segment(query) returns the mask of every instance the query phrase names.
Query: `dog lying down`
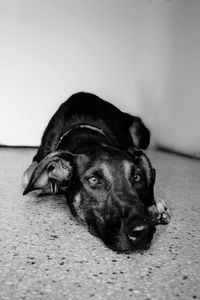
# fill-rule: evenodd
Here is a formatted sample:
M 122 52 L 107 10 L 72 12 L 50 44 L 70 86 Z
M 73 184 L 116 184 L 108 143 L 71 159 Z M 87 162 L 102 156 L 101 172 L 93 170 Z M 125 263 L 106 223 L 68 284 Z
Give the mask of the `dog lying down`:
M 86 225 L 89 231 L 100 238 L 111 250 L 122 252 L 128 252 L 139 249 L 145 249 L 149 248 L 155 230 L 155 224 L 167 224 L 169 220 L 169 212 L 164 202 L 154 197 L 155 170 L 145 153 L 141 150 L 148 147 L 150 139 L 150 133 L 140 118 L 121 112 L 118 108 L 94 95 L 82 92 L 73 95 L 61 105 L 51 119 L 43 135 L 41 144 L 31 164 L 24 173 L 22 180 L 25 195 L 32 191 L 39 190 L 45 194 L 52 194 L 62 193 L 66 196 L 67 202 L 73 215 L 81 222 Z

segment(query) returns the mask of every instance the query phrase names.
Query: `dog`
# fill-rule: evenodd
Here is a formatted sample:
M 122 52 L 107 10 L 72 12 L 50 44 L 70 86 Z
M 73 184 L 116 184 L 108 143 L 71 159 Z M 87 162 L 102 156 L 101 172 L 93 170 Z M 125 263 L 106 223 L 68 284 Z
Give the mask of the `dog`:
M 118 252 L 129 252 L 140 249 L 148 249 L 156 229 L 156 224 L 168 224 L 170 217 L 169 212 L 163 200 L 154 197 L 154 187 L 156 172 L 144 151 L 148 147 L 150 140 L 150 132 L 140 118 L 120 111 L 117 107 L 93 94 L 81 92 L 73 95 L 65 102 L 59 108 L 53 116 L 44 132 L 40 146 L 30 165 L 23 175 L 24 195 L 32 191 L 38 190 L 45 194 L 53 194 L 62 193 L 66 196 L 67 202 L 73 215 L 86 226 L 91 233 L 101 239 L 107 247 Z

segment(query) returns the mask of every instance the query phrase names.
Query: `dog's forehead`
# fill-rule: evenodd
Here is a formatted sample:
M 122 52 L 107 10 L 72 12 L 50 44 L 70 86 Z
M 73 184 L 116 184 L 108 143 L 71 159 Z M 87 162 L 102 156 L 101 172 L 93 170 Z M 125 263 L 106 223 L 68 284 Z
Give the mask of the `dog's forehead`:
M 116 148 L 111 148 L 107 147 L 103 148 L 103 151 L 96 152 L 96 157 L 98 158 L 99 156 L 102 160 L 106 161 L 110 161 L 110 160 L 114 162 L 117 161 L 121 162 L 121 161 L 125 160 L 129 160 L 130 158 L 127 152 Z
M 78 168 L 80 173 L 84 173 L 88 171 L 92 173 L 93 171 L 97 170 L 101 170 L 103 174 L 107 177 L 111 179 L 112 176 L 114 176 L 114 173 L 119 171 L 128 176 L 133 165 L 134 165 L 133 162 L 130 157 L 126 152 L 116 149 L 111 149 L 107 148 L 109 149 L 101 149 L 101 151 L 95 151 L 84 154 L 79 156 L 77 162 L 78 160 Z
M 127 165 L 131 164 L 131 161 L 129 157 L 125 152 L 118 150 L 113 150 L 108 149 L 106 152 L 105 150 L 102 152 L 93 153 L 93 156 L 90 158 L 93 160 L 94 164 L 103 164 L 104 167 L 109 167 L 123 166 L 125 162 Z
M 120 155 L 113 153 L 113 155 L 103 153 L 96 155 L 91 156 L 93 157 L 88 157 L 88 160 L 86 165 L 85 166 L 85 172 L 86 170 L 90 171 L 101 170 L 104 175 L 111 180 L 114 175 L 118 172 L 127 176 L 129 175 L 133 166 L 133 162 L 129 160 L 126 156 Z

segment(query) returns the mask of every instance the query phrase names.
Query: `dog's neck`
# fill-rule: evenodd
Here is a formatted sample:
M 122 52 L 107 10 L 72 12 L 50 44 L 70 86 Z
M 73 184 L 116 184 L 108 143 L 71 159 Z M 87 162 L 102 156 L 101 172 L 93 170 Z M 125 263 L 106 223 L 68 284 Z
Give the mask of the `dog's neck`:
M 112 139 L 101 129 L 95 126 L 84 124 L 80 124 L 82 125 L 77 125 L 72 127 L 65 132 L 64 133 L 60 138 L 57 144 L 56 150 L 57 148 L 57 150 L 61 149 L 70 151 L 74 153 L 81 151 L 79 150 L 81 149 L 91 147 L 97 144 L 99 144 L 98 145 L 102 143 L 108 145 L 112 145 L 113 143 Z

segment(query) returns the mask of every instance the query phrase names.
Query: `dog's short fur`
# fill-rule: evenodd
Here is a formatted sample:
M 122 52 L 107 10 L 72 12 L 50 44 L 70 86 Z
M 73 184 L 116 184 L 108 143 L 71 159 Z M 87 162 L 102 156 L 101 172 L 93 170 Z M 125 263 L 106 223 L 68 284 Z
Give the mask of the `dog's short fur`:
M 106 245 L 113 250 L 122 252 L 149 247 L 152 238 L 155 231 L 155 224 L 160 223 L 165 224 L 169 222 L 169 214 L 164 202 L 160 200 L 155 200 L 153 189 L 155 178 L 155 171 L 146 155 L 141 149 L 145 149 L 149 145 L 150 134 L 140 118 L 122 112 L 111 104 L 92 94 L 86 93 L 78 93 L 71 96 L 66 102 L 61 105 L 50 121 L 43 135 L 41 144 L 30 166 L 25 172 L 23 178 L 24 194 L 34 190 L 40 190 L 44 193 L 54 193 L 63 192 L 66 196 L 70 208 L 73 215 L 86 225 L 91 233 L 101 238 Z

